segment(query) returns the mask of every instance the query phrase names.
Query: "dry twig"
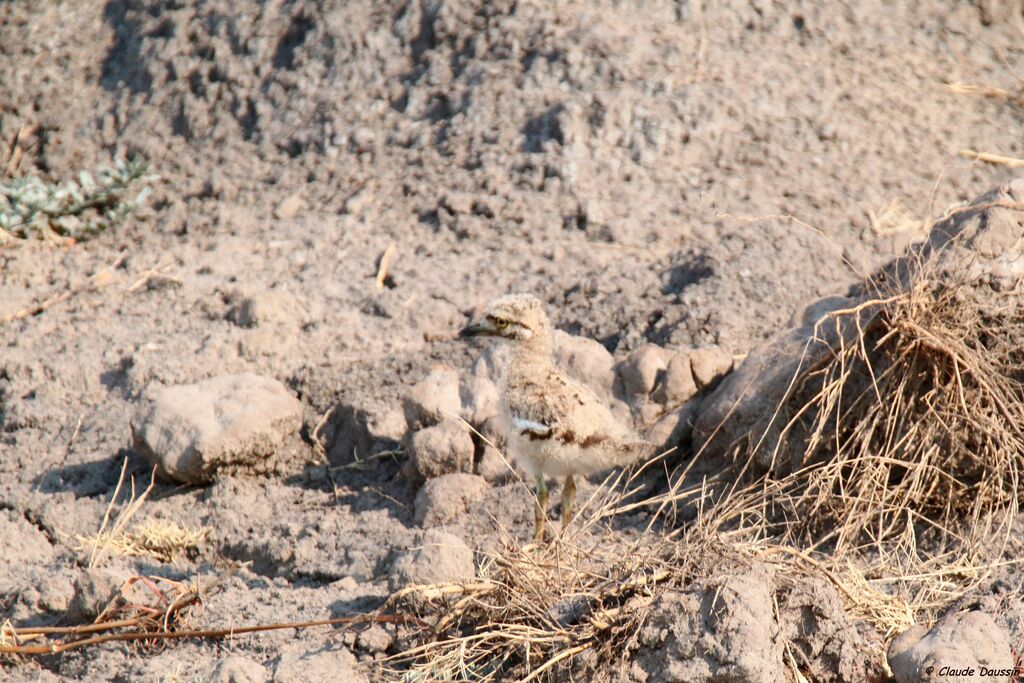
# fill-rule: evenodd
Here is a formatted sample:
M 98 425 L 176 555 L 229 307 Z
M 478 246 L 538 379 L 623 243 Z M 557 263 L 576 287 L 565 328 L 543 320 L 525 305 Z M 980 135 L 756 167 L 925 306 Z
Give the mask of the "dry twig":
M 123 264 L 127 257 L 127 252 L 121 252 L 114 262 L 93 275 L 82 285 L 70 288 L 58 295 L 54 296 L 39 303 L 19 310 L 0 318 L 0 324 L 38 315 L 55 305 L 68 300 L 77 295 L 96 290 L 113 282 L 112 273 Z

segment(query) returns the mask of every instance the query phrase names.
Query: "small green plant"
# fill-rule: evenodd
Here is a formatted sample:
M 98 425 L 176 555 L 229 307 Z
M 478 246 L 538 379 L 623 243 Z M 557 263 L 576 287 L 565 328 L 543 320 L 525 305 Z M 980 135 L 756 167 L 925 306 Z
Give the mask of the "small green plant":
M 157 178 L 149 173 L 149 164 L 143 161 L 118 159 L 112 168 L 100 168 L 94 174 L 87 171 L 79 172 L 78 179 L 56 184 L 47 182 L 34 175 L 8 180 L 0 180 L 0 243 L 14 243 L 36 237 L 44 239 L 66 238 L 82 240 L 120 224 L 142 205 L 150 193 L 149 184 Z

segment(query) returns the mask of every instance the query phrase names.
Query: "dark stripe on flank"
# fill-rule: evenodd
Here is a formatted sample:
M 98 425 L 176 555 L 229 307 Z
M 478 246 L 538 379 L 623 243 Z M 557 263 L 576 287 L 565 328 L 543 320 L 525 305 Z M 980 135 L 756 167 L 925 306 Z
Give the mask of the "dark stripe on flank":
M 587 436 L 582 436 L 571 430 L 564 430 L 557 433 L 550 429 L 543 432 L 536 430 L 524 429 L 519 433 L 532 441 L 554 439 L 562 443 L 575 445 L 583 449 L 594 447 L 606 441 L 606 437 L 599 435 L 592 434 Z

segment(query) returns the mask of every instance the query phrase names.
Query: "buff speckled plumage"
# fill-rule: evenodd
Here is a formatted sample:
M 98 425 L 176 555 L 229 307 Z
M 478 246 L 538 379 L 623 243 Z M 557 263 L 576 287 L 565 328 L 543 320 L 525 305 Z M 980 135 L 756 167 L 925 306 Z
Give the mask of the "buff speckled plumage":
M 565 477 L 562 498 L 562 526 L 570 521 L 575 493 L 574 476 L 591 474 L 633 461 L 649 451 L 649 445 L 631 429 L 619 424 L 610 411 L 590 389 L 568 377 L 554 363 L 552 327 L 540 301 L 529 294 L 511 294 L 496 299 L 486 306 L 483 320 L 462 330 L 462 336 L 491 336 L 507 341 L 510 350 L 500 389 L 500 418 L 506 431 L 508 448 L 524 469 L 537 480 L 538 502 L 535 535 L 537 540 L 542 539 L 546 510 L 547 492 L 545 476 Z

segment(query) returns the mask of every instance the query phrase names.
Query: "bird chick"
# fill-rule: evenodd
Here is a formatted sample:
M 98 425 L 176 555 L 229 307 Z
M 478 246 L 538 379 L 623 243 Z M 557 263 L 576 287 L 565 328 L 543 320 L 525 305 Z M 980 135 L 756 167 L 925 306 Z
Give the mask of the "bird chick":
M 538 298 L 525 294 L 511 294 L 496 299 L 487 306 L 482 320 L 463 329 L 459 337 L 494 337 L 509 343 L 507 364 L 500 387 L 499 417 L 506 433 L 509 450 L 527 473 L 535 478 L 537 489 L 535 541 L 543 539 L 548 494 L 545 476 L 565 477 L 562 495 L 562 523 L 565 528 L 571 519 L 576 490 L 574 478 L 628 463 L 647 453 L 650 445 L 629 428 L 618 423 L 610 411 L 590 389 L 568 377 L 555 366 L 553 355 L 553 338 L 551 324 Z

